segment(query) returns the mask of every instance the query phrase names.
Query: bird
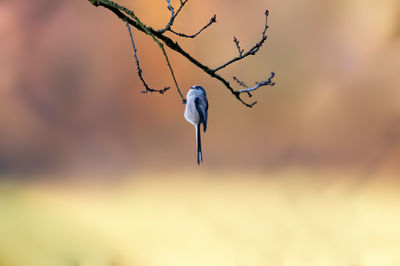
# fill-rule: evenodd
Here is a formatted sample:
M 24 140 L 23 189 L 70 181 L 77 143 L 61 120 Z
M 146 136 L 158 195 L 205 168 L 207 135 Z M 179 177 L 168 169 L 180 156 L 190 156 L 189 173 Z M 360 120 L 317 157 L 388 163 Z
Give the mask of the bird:
M 196 137 L 197 161 L 198 166 L 203 160 L 201 144 L 200 125 L 203 124 L 203 130 L 205 133 L 207 128 L 208 112 L 208 102 L 205 89 L 199 85 L 195 85 L 190 88 L 187 94 L 186 99 L 186 105 L 184 115 L 185 119 L 195 127 Z

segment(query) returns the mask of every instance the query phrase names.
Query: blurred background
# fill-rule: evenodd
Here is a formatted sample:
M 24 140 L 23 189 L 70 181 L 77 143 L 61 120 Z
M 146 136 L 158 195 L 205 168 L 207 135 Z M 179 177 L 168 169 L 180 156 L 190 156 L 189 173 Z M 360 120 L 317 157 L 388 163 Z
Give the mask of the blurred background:
M 127 30 L 123 22 L 105 8 L 92 6 L 89 1 L 1 0 L 0 8 L 0 265 L 296 265 L 400 265 L 400 256 L 396 253 L 400 247 L 398 177 L 400 170 L 400 2 L 396 0 L 367 1 L 357 0 L 320 1 L 314 0 L 189 1 L 173 26 L 176 31 L 193 34 L 216 13 L 218 22 L 194 39 L 175 39 L 199 61 L 211 67 L 217 67 L 237 54 L 232 36 L 238 37 L 242 48 L 247 49 L 260 39 L 265 20 L 264 11 L 270 9 L 268 39 L 259 52 L 221 71 L 226 78 L 237 77 L 249 84 L 266 79 L 272 71 L 276 72 L 275 87 L 263 87 L 253 94 L 258 103 L 252 110 L 239 103 L 228 90 L 172 50 L 167 50 L 178 81 L 184 93 L 194 84 L 202 85 L 207 91 L 210 107 L 207 133 L 203 137 L 204 165 L 196 166 L 194 129 L 183 117 L 184 109 L 160 50 L 152 40 L 141 32 L 133 31 L 145 80 L 154 88 L 172 87 L 165 95 L 142 94 Z M 165 26 L 170 14 L 163 0 L 139 1 L 123 0 L 119 3 L 133 10 L 144 23 L 158 29 Z M 172 1 L 176 8 L 179 1 Z

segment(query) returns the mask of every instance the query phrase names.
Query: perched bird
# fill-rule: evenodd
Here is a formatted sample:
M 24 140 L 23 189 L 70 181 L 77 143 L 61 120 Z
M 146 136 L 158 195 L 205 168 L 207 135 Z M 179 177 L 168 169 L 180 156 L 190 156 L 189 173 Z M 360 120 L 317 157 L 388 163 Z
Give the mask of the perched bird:
M 205 133 L 207 128 L 208 110 L 208 102 L 205 90 L 200 85 L 196 85 L 191 87 L 187 94 L 186 101 L 186 106 L 184 115 L 186 120 L 190 123 L 194 125 L 196 133 L 197 162 L 199 164 L 203 160 L 202 153 L 200 131 L 200 125 L 203 124 L 203 129 Z

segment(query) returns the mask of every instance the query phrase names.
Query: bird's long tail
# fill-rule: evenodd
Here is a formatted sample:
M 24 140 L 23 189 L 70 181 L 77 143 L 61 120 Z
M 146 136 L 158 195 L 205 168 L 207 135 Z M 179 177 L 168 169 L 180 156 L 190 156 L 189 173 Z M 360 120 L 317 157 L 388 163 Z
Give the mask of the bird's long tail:
M 201 144 L 200 129 L 200 124 L 198 124 L 198 126 L 197 124 L 195 128 L 196 130 L 196 138 L 197 154 L 197 163 L 199 164 L 203 161 L 202 152 Z

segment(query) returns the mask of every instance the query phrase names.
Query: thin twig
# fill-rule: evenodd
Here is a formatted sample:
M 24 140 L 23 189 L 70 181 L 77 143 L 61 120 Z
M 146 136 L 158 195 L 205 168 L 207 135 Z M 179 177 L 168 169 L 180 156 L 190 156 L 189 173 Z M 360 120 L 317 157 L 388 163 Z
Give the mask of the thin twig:
M 269 27 L 268 24 L 268 20 L 269 12 L 267 9 L 265 13 L 266 19 L 266 21 L 264 29 L 262 33 L 262 37 L 260 41 L 256 43 L 253 47 L 249 49 L 249 51 L 243 54 L 243 50 L 242 52 L 239 52 L 239 56 L 232 59 L 222 65 L 221 66 L 214 69 L 216 72 L 226 67 L 231 64 L 244 58 L 250 55 L 255 55 L 255 54 L 261 47 L 267 38 L 266 32 Z
M 240 44 L 239 46 L 239 42 L 235 36 L 234 35 L 234 39 L 233 40 L 239 53 L 239 56 L 242 56 L 244 51 L 244 49 L 241 49 Z
M 168 23 L 163 29 L 157 31 L 160 33 L 163 33 L 170 29 L 172 26 L 176 18 L 179 14 L 184 6 L 188 1 L 189 0 L 180 0 L 180 6 L 174 14 L 174 9 L 171 4 L 170 1 L 171 0 L 166 0 L 168 5 L 168 9 L 170 10 L 171 14 L 171 15 L 170 19 Z
M 244 82 L 239 80 L 235 75 L 233 78 L 240 86 L 241 86 L 245 88 L 249 88 L 248 87 Z
M 151 89 L 145 81 L 142 74 L 142 69 L 141 69 L 139 60 L 137 54 L 137 50 L 134 41 L 132 33 L 129 22 L 127 21 L 126 20 L 126 25 L 128 29 L 134 54 L 135 61 L 137 69 L 137 72 L 139 77 L 142 82 L 142 83 L 145 88 L 145 90 L 141 91 L 142 93 L 153 92 L 157 92 L 161 94 L 164 94 L 168 89 L 169 91 L 170 87 L 166 87 L 163 89 L 158 90 L 158 89 Z
M 204 26 L 194 34 L 192 35 L 185 35 L 187 34 L 177 32 L 171 29 L 169 29 L 169 31 L 181 37 L 192 38 L 194 38 L 198 36 L 202 31 L 206 29 L 214 23 L 216 23 L 216 16 L 215 14 L 205 26 Z
M 168 8 L 170 10 L 171 14 L 171 19 L 174 15 L 174 9 L 171 4 L 170 0 L 166 0 L 168 5 L 167 9 Z
M 157 43 L 162 51 L 165 58 L 171 74 L 176 87 L 179 94 L 181 98 L 183 103 L 185 104 L 186 102 L 186 100 L 183 95 L 180 89 L 178 84 L 173 70 L 166 52 L 163 44 L 154 37 L 154 35 L 153 34 L 153 38 Z
M 249 88 L 249 86 L 247 86 L 244 82 L 239 80 L 236 76 L 233 76 L 233 79 L 241 86 L 245 88 Z M 252 97 L 252 95 L 249 91 L 248 93 L 248 96 L 251 97 Z
M 245 89 L 239 90 L 239 93 L 245 93 L 253 91 L 257 89 L 262 86 L 273 86 L 276 84 L 271 80 L 274 78 L 275 74 L 274 72 L 271 72 L 270 77 L 266 80 L 260 82 L 256 82 L 256 85 L 253 87 Z
M 240 81 L 237 77 L 233 77 L 233 79 L 241 86 L 246 88 L 244 89 L 242 89 L 237 92 L 242 93 L 246 93 L 250 96 L 248 97 L 252 97 L 252 96 L 251 92 L 263 86 L 273 86 L 276 84 L 271 80 L 274 78 L 275 74 L 274 72 L 271 72 L 270 77 L 266 80 L 258 82 L 255 83 L 257 84 L 253 87 L 248 87 L 244 82 Z

